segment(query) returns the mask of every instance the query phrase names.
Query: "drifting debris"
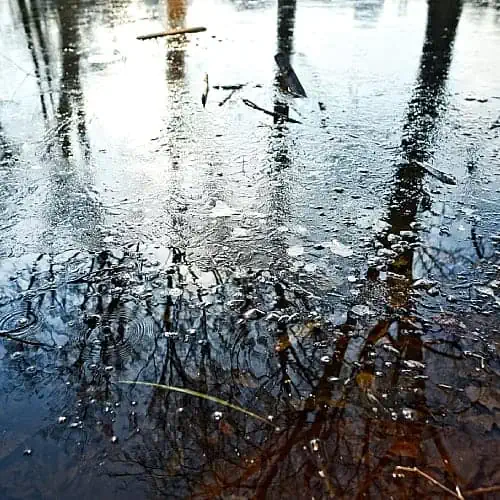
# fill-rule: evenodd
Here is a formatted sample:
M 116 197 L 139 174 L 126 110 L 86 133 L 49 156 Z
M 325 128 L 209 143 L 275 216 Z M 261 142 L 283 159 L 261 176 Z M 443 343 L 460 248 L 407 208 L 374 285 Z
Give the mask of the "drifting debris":
M 457 181 L 453 175 L 444 173 L 438 170 L 431 166 L 415 160 L 413 160 L 413 164 L 421 168 L 430 175 L 444 183 L 450 185 L 456 185 Z
M 485 286 L 474 286 L 475 290 L 480 294 L 486 296 L 495 297 L 495 293 L 493 289 L 489 287 Z
M 244 313 L 243 315 L 245 319 L 250 320 L 258 319 L 264 316 L 265 316 L 265 312 L 256 308 L 252 308 Z
M 500 128 L 500 117 L 490 126 L 490 130 L 497 129 L 495 128 Z
M 300 256 L 304 254 L 304 249 L 302 246 L 296 245 L 298 246 L 292 246 L 287 249 L 287 254 L 292 257 L 296 257 Z
M 426 278 L 421 278 L 414 281 L 413 286 L 416 289 L 421 289 L 428 290 L 434 287 L 438 284 L 437 282 Z
M 219 102 L 219 106 L 223 106 L 237 91 L 237 89 L 235 89 L 231 91 L 223 100 Z
M 331 242 L 327 242 L 323 243 L 324 246 L 330 249 L 332 253 L 338 256 L 344 257 L 348 257 L 352 256 L 354 252 L 352 248 L 335 239 L 334 238 Z
M 139 40 L 146 40 L 151 39 L 168 36 L 173 36 L 183 34 L 193 33 L 197 33 L 206 31 L 206 27 L 194 27 L 192 28 L 183 28 L 172 30 L 154 33 L 145 35 L 142 35 L 135 37 Z
M 235 85 L 215 85 L 212 87 L 213 89 L 222 90 L 240 90 L 247 84 L 237 84 Z
M 374 314 L 372 310 L 366 305 L 356 305 L 351 308 L 351 310 L 355 315 L 359 316 L 363 316 L 372 315 Z
M 275 60 L 280 69 L 281 74 L 283 77 L 284 82 L 288 90 L 292 93 L 300 97 L 307 97 L 306 93 L 301 83 L 291 65 L 287 57 L 283 53 L 279 53 L 275 55 Z
M 213 218 L 224 217 L 230 217 L 238 213 L 234 209 L 222 201 L 220 200 L 216 200 L 215 204 L 210 212 L 209 217 Z
M 301 122 L 292 118 L 287 117 L 287 116 L 280 113 L 278 113 L 272 112 L 263 108 L 262 108 L 251 101 L 247 99 L 243 98 L 242 100 L 244 104 L 252 108 L 260 111 L 270 116 L 272 116 L 277 120 L 281 120 L 286 121 L 292 123 L 301 124 Z
M 204 92 L 202 95 L 202 104 L 204 108 L 205 106 L 207 101 L 209 89 L 208 76 L 206 73 L 204 78 L 205 86 Z
M 456 492 L 450 489 L 441 483 L 436 479 L 416 467 L 412 467 L 396 466 L 395 471 L 415 473 L 421 476 L 453 497 L 462 500 L 464 498 L 458 486 L 456 486 Z

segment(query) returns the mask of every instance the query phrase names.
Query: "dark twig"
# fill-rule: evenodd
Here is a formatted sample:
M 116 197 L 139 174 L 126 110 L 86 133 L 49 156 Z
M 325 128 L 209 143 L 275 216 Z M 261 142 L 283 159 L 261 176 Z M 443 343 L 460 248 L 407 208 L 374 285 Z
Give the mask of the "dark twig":
M 223 100 L 219 102 L 219 106 L 223 106 L 239 89 L 236 88 L 232 90 Z
M 238 84 L 234 85 L 215 85 L 214 84 L 213 89 L 222 90 L 239 90 L 243 88 L 246 84 Z
M 184 28 L 167 31 L 154 33 L 145 35 L 142 35 L 135 37 L 139 40 L 145 40 L 152 39 L 160 37 L 171 36 L 183 34 L 193 33 L 197 33 L 206 31 L 206 27 L 194 27 L 192 28 Z
M 433 177 L 446 184 L 451 185 L 456 185 L 457 181 L 453 175 L 442 172 L 429 165 L 423 163 L 415 160 L 413 160 L 413 163 L 424 170 L 426 172 Z
M 51 345 L 46 343 L 34 341 L 26 340 L 25 339 L 10 335 L 9 334 L 4 332 L 0 332 L 0 338 L 6 338 L 6 339 L 21 343 L 22 344 L 34 346 L 43 347 L 53 348 L 54 346 Z
M 251 101 L 247 99 L 243 98 L 242 100 L 244 104 L 252 108 L 260 111 L 270 116 L 273 116 L 274 118 L 283 120 L 289 122 L 299 124 L 301 124 L 301 122 L 292 118 L 290 118 L 282 114 L 278 113 L 272 112 L 263 108 L 262 108 Z

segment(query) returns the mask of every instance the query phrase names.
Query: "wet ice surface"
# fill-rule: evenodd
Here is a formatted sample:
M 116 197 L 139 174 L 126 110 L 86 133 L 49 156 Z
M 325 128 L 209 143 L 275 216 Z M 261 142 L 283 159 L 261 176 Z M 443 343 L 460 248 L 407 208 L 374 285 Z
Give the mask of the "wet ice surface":
M 2 498 L 143 498 L 259 496 L 273 498 L 381 495 L 405 498 L 439 493 L 427 480 L 394 470 L 396 466 L 415 466 L 460 492 L 499 484 L 498 313 L 499 309 L 500 73 L 495 64 L 500 38 L 499 9 L 466 2 L 462 11 L 452 2 L 428 12 L 425 2 L 297 2 L 207 0 L 155 2 L 6 2 L 0 0 L 0 170 L 2 174 L 0 264 L 0 490 Z M 279 50 L 288 55 L 309 97 L 299 100 L 281 90 L 273 56 Z M 163 389 L 121 384 L 121 380 L 146 381 L 189 389 L 214 396 L 262 416 L 267 422 L 209 400 Z M 135 36 L 181 26 L 206 25 L 209 31 L 184 38 L 137 41 Z M 243 103 L 243 98 L 302 122 L 283 124 Z M 210 86 L 206 108 L 200 104 L 207 72 Z M 238 85 L 234 91 L 214 87 Z

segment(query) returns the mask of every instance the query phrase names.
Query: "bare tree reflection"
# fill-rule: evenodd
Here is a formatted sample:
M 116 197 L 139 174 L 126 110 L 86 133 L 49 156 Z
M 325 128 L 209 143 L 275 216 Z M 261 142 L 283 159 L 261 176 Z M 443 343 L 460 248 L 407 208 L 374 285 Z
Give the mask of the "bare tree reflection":
M 62 151 L 65 158 L 74 155 L 75 144 L 72 144 L 72 135 L 73 125 L 76 124 L 77 133 L 84 155 L 87 159 L 90 152 L 86 125 L 85 107 L 81 85 L 80 68 L 80 51 L 79 18 L 80 4 L 78 0 L 76 3 L 57 1 L 57 10 L 59 18 L 61 55 L 62 64 L 61 71 L 60 94 L 58 108 L 58 114 Z
M 390 199 L 390 206 L 387 218 L 389 225 L 388 233 L 383 241 L 385 246 L 390 250 L 397 248 L 397 256 L 391 261 L 389 268 L 392 273 L 387 280 L 389 302 L 399 315 L 387 323 L 379 323 L 381 338 L 389 336 L 401 357 L 390 368 L 391 387 L 385 400 L 392 408 L 402 408 L 408 423 L 403 433 L 398 432 L 386 454 L 381 459 L 374 473 L 378 474 L 389 466 L 402 465 L 419 466 L 426 463 L 427 459 L 421 452 L 427 420 L 432 413 L 427 402 L 425 376 L 423 329 L 415 319 L 412 291 L 415 249 L 411 243 L 401 241 L 401 234 L 413 234 L 413 227 L 420 207 L 429 203 L 428 197 L 423 188 L 425 172 L 418 162 L 426 160 L 432 155 L 432 142 L 440 112 L 445 105 L 445 86 L 452 55 L 453 44 L 462 6 L 461 0 L 428 1 L 427 25 L 417 84 L 409 108 L 402 146 L 406 161 L 398 167 Z M 442 462 L 442 468 L 456 485 L 457 479 L 452 463 L 438 432 L 433 432 L 432 436 Z M 438 358 L 427 356 L 428 363 L 438 363 Z M 360 493 L 368 492 L 370 487 L 367 483 Z M 436 367 L 428 366 L 431 372 Z
M 445 87 L 452 55 L 453 45 L 462 8 L 462 0 L 447 0 L 439 2 L 429 0 L 428 6 L 427 26 L 417 82 L 412 100 L 410 101 L 407 119 L 404 129 L 403 149 L 407 160 L 425 160 L 432 152 L 433 133 L 440 113 L 446 104 Z
M 175 82 L 183 80 L 185 75 L 185 46 L 187 43 L 187 37 L 181 36 L 171 41 L 167 41 L 168 46 L 167 55 L 167 77 L 168 81 Z M 186 0 L 166 0 L 167 16 L 170 29 L 183 28 L 185 25 L 187 10 Z
M 293 45 L 296 9 L 296 0 L 279 0 L 277 7 L 277 44 L 278 52 L 282 53 L 286 60 L 290 62 L 293 51 Z M 276 117 L 274 121 L 278 126 L 272 132 L 270 153 L 273 157 L 276 175 L 281 176 L 281 172 L 286 172 L 291 163 L 290 152 L 288 148 L 286 128 L 281 119 Z M 271 191 L 271 213 L 274 219 L 279 216 L 280 220 L 274 221 L 279 227 L 288 212 L 289 203 L 286 185 L 286 179 L 282 178 Z M 276 78 L 276 96 L 274 106 L 274 112 L 281 116 L 289 116 L 289 106 L 281 92 L 287 86 L 282 81 L 283 76 L 278 74 Z M 281 237 L 274 236 L 276 248 L 285 248 Z
M 415 222 L 418 211 L 422 204 L 425 208 L 430 200 L 423 187 L 425 172 L 418 162 L 428 160 L 432 154 L 433 135 L 435 131 L 440 112 L 445 105 L 445 87 L 452 54 L 453 44 L 462 7 L 462 0 L 448 0 L 441 2 L 429 0 L 427 25 L 417 83 L 409 107 L 402 145 L 405 162 L 398 166 L 390 199 L 388 219 L 391 226 L 389 232 L 398 236 L 402 231 L 411 231 L 411 224 Z M 407 249 L 391 264 L 394 270 L 410 276 L 413 270 L 413 249 Z
M 33 63 L 35 76 L 39 90 L 41 108 L 43 117 L 47 121 L 49 117 L 46 97 L 49 95 L 49 99 L 52 100 L 51 91 L 51 82 L 50 71 L 48 61 L 48 54 L 46 46 L 44 42 L 44 37 L 41 32 L 39 14 L 36 2 L 33 3 L 34 8 L 31 12 L 25 0 L 17 0 L 28 47 Z M 34 23 L 39 39 L 39 42 L 45 64 L 46 75 L 42 75 L 42 66 L 40 63 L 32 27 Z M 44 89 L 45 78 L 49 86 L 48 91 Z
M 28 270 L 18 263 L 4 278 L 9 300 L 0 311 L 1 325 L 22 296 L 24 317 L 13 324 L 29 340 L 45 341 L 49 348 L 41 353 L 40 346 L 22 345 L 24 359 L 15 356 L 5 360 L 9 395 L 53 389 L 58 407 L 47 411 L 44 422 L 56 422 L 59 415 L 71 415 L 71 422 L 40 428 L 40 448 L 52 442 L 56 448 L 75 442 L 73 454 L 84 457 L 72 476 L 63 466 L 63 477 L 86 492 L 95 492 L 93 463 L 99 463 L 99 479 L 109 485 L 109 497 L 133 484 L 150 498 L 329 498 L 421 498 L 440 493 L 416 478 L 397 479 L 392 474 L 396 465 L 433 465 L 452 486 L 463 482 L 439 427 L 441 407 L 432 402 L 434 365 L 444 359 L 461 360 L 460 343 L 453 353 L 441 353 L 424 338 L 426 326 L 415 313 L 412 294 L 414 247 L 403 247 L 391 265 L 386 291 L 391 308 L 371 329 L 350 313 L 344 325 L 333 325 L 331 300 L 309 294 L 281 270 L 261 269 L 242 270 L 225 279 L 216 269 L 198 269 L 182 249 L 172 248 L 162 264 L 150 262 L 150 249 L 133 243 L 121 249 L 102 249 L 94 254 L 72 253 L 63 256 L 41 255 Z M 419 77 L 407 120 L 403 150 L 408 161 L 398 167 L 388 210 L 389 234 L 381 242 L 390 250 L 402 231 L 412 230 L 424 196 L 424 173 L 411 162 L 428 157 L 444 90 L 461 3 L 430 1 L 428 24 Z M 123 379 L 188 388 L 249 409 L 268 419 L 268 423 L 204 399 L 156 388 L 120 384 Z M 278 46 L 291 57 L 295 2 L 281 1 Z M 60 18 L 69 22 L 61 36 L 65 47 L 78 51 L 76 14 L 59 5 Z M 64 85 L 80 93 L 78 58 L 70 53 L 63 64 L 67 74 Z M 26 315 L 35 313 L 47 323 L 35 333 L 25 327 Z M 60 100 L 60 112 L 73 117 L 71 92 Z M 285 147 L 275 159 L 277 172 L 291 161 Z M 285 193 L 276 192 L 274 202 L 281 213 L 288 200 Z M 47 367 L 28 383 L 27 365 Z M 19 462 L 0 461 L 0 470 L 14 472 Z M 67 484 L 60 484 L 53 496 L 62 495 Z M 19 476 L 13 475 L 16 487 L 21 492 Z M 64 143 L 70 159 L 70 141 Z M 12 290 L 11 275 L 18 288 Z M 46 471 L 41 463 L 36 470 Z
M 51 63 L 50 51 L 51 49 L 48 43 L 48 38 L 47 34 L 49 29 L 45 20 L 46 10 L 44 7 L 39 5 L 38 0 L 31 0 L 31 9 L 35 31 L 36 31 L 45 70 L 45 77 L 47 81 L 48 87 L 47 91 L 52 108 L 54 109 L 54 102 L 53 95 L 54 91 L 52 77 L 52 73 L 53 69 Z
M 278 23 L 277 27 L 278 51 L 283 53 L 288 62 L 290 62 L 291 55 L 293 51 L 293 43 L 297 0 L 278 0 Z
M 277 44 L 278 52 L 283 54 L 285 61 L 291 65 L 291 58 L 293 51 L 293 44 L 295 23 L 296 7 L 296 0 L 279 0 L 277 8 Z M 287 102 L 283 100 L 281 96 L 277 95 L 274 106 L 274 110 L 276 114 L 274 121 L 279 124 L 282 120 L 278 116 L 288 117 L 289 113 L 289 106 Z M 288 87 L 286 80 L 286 76 L 279 73 L 276 81 L 278 88 L 285 92 Z

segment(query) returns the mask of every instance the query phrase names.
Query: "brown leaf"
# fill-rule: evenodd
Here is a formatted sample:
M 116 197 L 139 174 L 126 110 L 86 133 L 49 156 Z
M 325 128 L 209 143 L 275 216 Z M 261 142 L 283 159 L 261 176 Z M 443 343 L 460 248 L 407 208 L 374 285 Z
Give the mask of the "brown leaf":
M 373 382 L 375 377 L 373 373 L 366 371 L 361 371 L 356 377 L 356 382 L 359 388 L 364 392 L 371 388 Z
M 321 323 L 318 321 L 308 321 L 303 325 L 299 325 L 299 326 L 295 332 L 294 330 L 294 335 L 299 338 L 304 338 L 308 337 L 316 331 L 318 331 L 321 327 Z
M 284 336 L 280 336 L 275 346 L 275 351 L 277 352 L 281 352 L 285 350 L 289 347 L 291 346 L 291 342 L 288 336 L 286 335 Z
M 418 457 L 419 449 L 419 444 L 412 441 L 402 439 L 395 442 L 388 451 L 388 453 L 394 456 L 398 456 L 414 458 Z
M 230 424 L 220 419 L 219 424 L 219 429 L 223 435 L 232 436 L 235 434 L 234 427 Z
M 388 328 L 390 324 L 388 320 L 380 320 L 370 331 L 368 335 L 367 342 L 371 343 L 371 344 L 375 345 L 379 340 L 387 335 Z
M 248 372 L 237 370 L 236 369 L 232 371 L 233 381 L 234 379 L 235 383 L 243 387 L 248 388 L 257 388 L 258 384 L 252 377 L 252 375 Z
M 474 385 L 471 385 L 465 388 L 465 393 L 472 403 L 478 403 L 487 408 L 491 411 L 494 409 L 500 409 L 500 392 L 497 388 L 490 386 L 479 387 Z

